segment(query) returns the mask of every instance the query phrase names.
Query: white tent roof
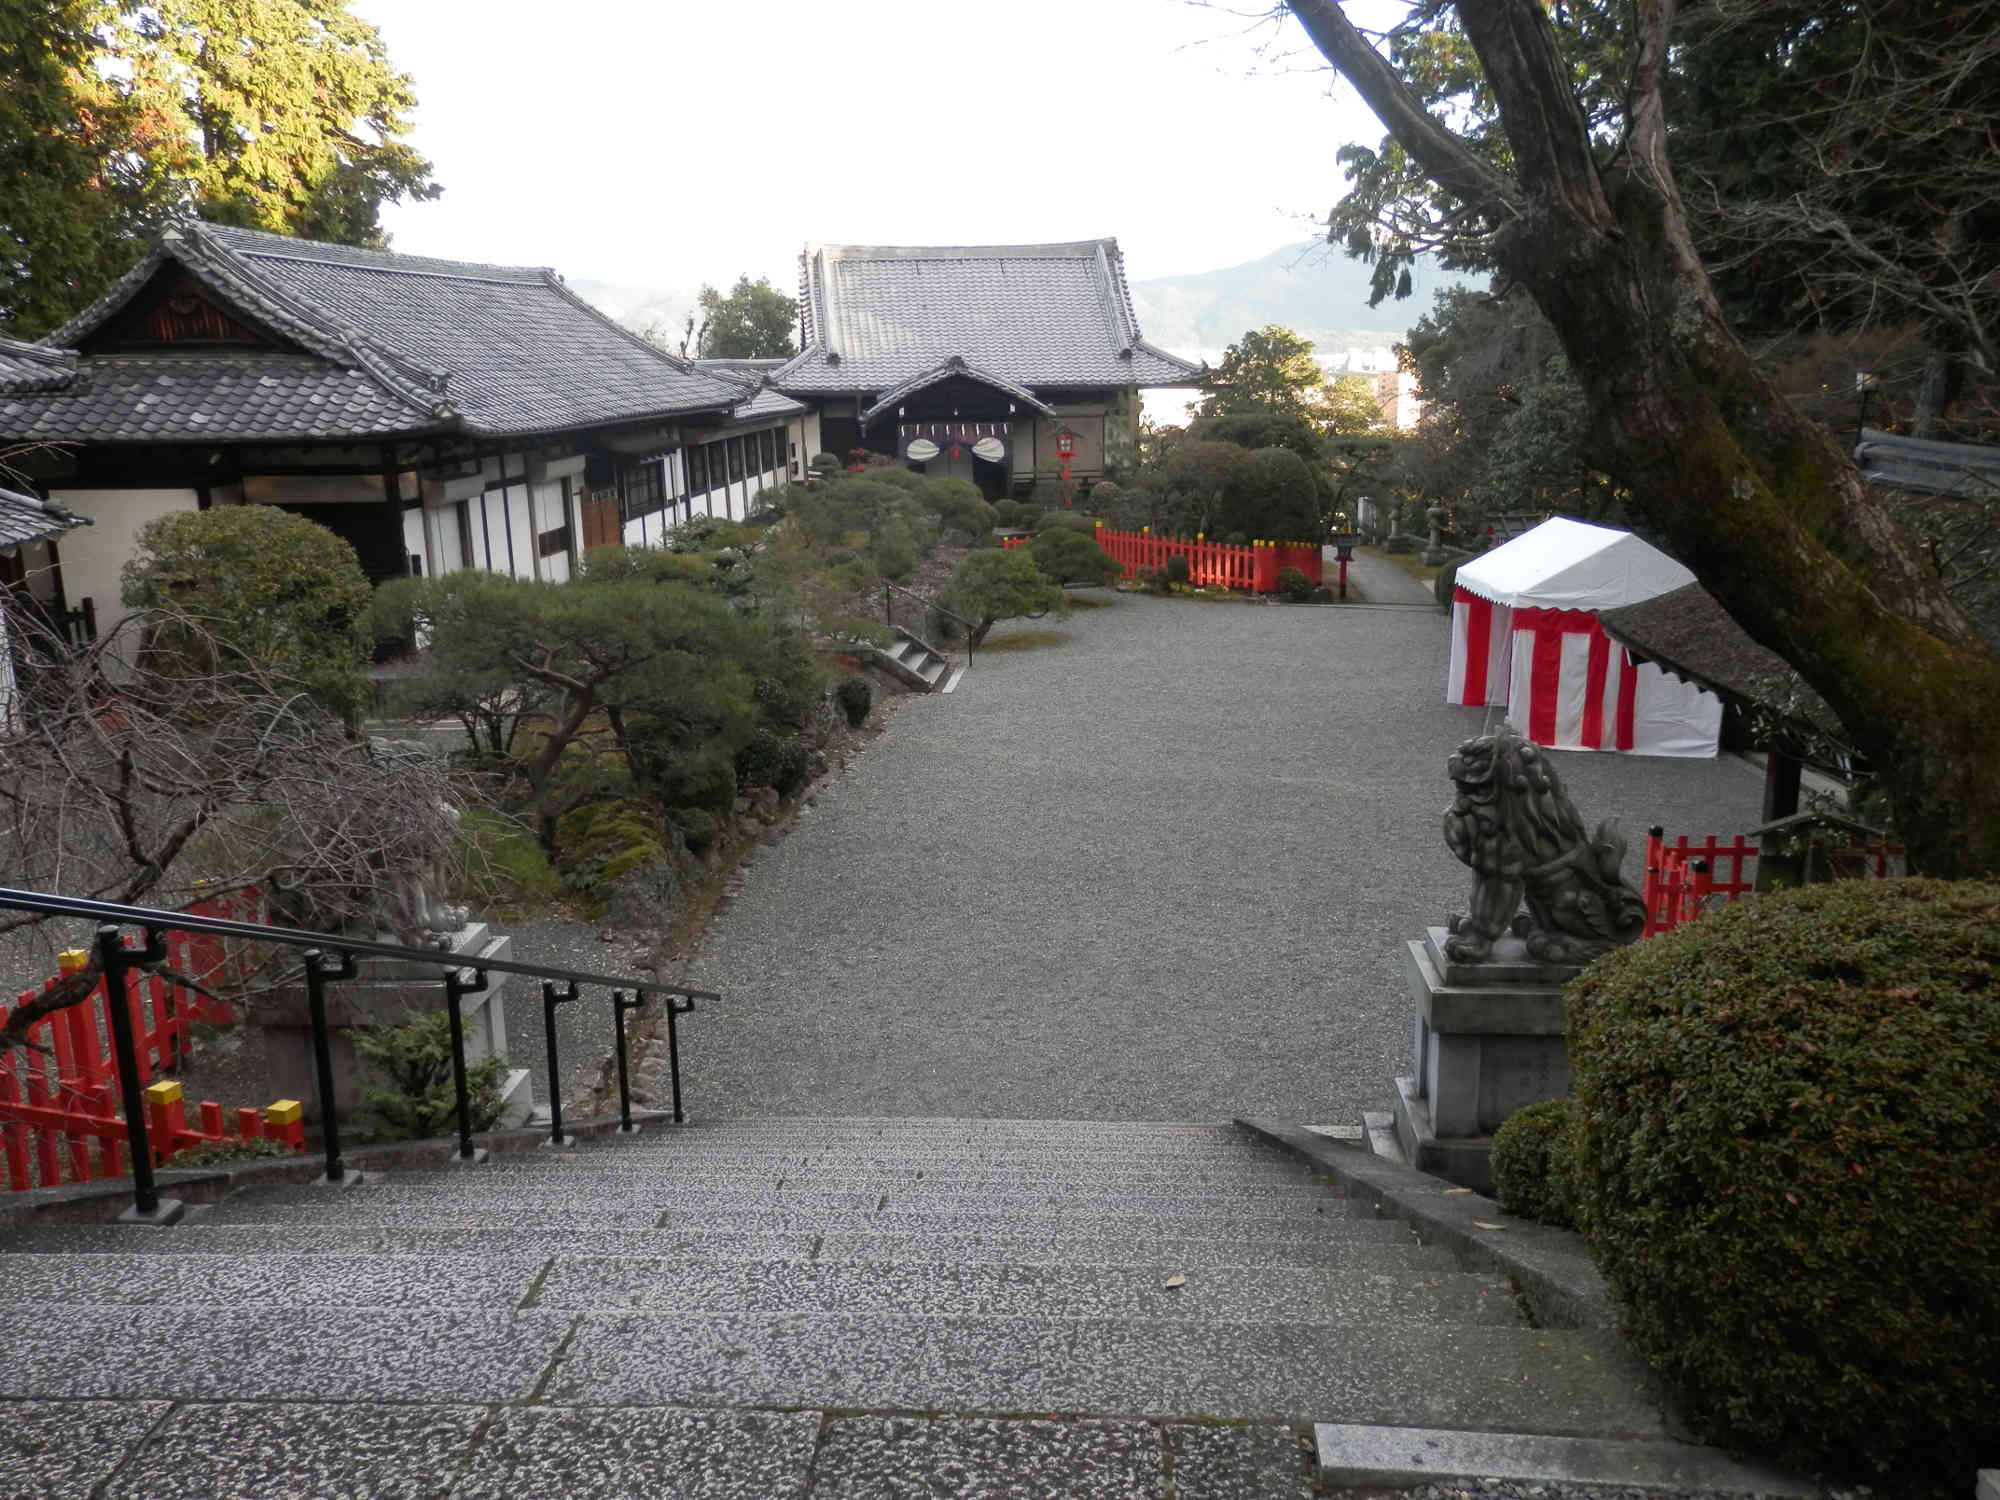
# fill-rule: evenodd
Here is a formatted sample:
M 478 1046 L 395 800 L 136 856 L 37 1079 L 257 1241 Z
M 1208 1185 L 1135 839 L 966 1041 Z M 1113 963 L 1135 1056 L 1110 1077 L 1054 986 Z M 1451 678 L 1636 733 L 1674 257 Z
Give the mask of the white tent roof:
M 1508 607 L 1601 610 L 1642 601 L 1697 581 L 1691 571 L 1630 533 L 1558 517 L 1549 520 L 1509 542 L 1460 566 L 1455 584 L 1479 596 Z

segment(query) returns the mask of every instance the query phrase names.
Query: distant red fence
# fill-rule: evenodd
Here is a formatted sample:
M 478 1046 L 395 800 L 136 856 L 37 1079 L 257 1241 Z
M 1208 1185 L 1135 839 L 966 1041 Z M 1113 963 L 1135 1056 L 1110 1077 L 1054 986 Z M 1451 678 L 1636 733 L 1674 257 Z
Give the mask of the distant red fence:
M 1100 525 L 1096 533 L 1100 545 L 1121 566 L 1127 580 L 1136 577 L 1140 568 L 1164 568 L 1172 556 L 1187 558 L 1190 584 L 1206 587 L 1217 586 L 1261 594 L 1278 592 L 1280 571 L 1295 567 L 1317 586 L 1323 581 L 1323 552 L 1317 543 L 1254 542 L 1248 545 L 1219 544 L 1198 536 L 1192 540 L 1110 530 Z
M 1736 902 L 1755 890 L 1755 875 L 1748 863 L 1760 857 L 1760 846 L 1739 835 L 1726 842 L 1712 835 L 1698 841 L 1679 834 L 1670 845 L 1658 829 L 1650 831 L 1645 848 L 1643 895 L 1648 915 L 1643 938 L 1676 928 L 1715 907 Z M 1844 853 L 1845 875 L 1886 879 L 1893 871 L 1901 849 L 1886 842 L 1876 842 Z
M 1648 918 L 1643 937 L 1669 931 L 1693 919 L 1714 904 L 1729 904 L 1754 890 L 1754 873 L 1746 864 L 1758 857 L 1760 847 L 1739 835 L 1726 842 L 1712 835 L 1696 842 L 1683 833 L 1669 846 L 1660 831 L 1649 832 L 1645 847 L 1643 895 Z
M 124 1174 L 125 1125 L 117 1113 L 121 1093 L 102 977 L 89 997 L 37 1021 L 28 1031 L 29 1046 L 0 1055 L 0 1153 L 10 1190 Z M 165 975 L 134 972 L 120 998 L 132 1022 L 139 1081 L 145 1087 L 155 1155 L 162 1159 L 202 1142 L 225 1138 L 223 1109 L 210 1101 L 199 1105 L 197 1125 L 187 1124 L 178 1082 L 153 1082 L 153 1074 L 178 1068 L 192 1051 L 194 1024 L 229 1025 L 231 1008 Z M 239 943 L 212 935 L 171 931 L 166 936 L 168 955 L 162 966 L 212 989 L 230 980 L 243 958 Z M 249 1138 L 270 1135 L 303 1149 L 303 1128 L 295 1103 L 283 1101 L 267 1110 L 237 1109 L 236 1134 Z M 189 913 L 252 922 L 264 921 L 261 892 L 249 887 L 212 897 L 186 908 Z M 86 966 L 88 952 L 71 949 L 60 960 L 64 974 Z M 26 989 L 12 1008 L 0 1003 L 0 1022 L 37 995 Z M 58 984 L 60 976 L 45 981 L 44 991 Z

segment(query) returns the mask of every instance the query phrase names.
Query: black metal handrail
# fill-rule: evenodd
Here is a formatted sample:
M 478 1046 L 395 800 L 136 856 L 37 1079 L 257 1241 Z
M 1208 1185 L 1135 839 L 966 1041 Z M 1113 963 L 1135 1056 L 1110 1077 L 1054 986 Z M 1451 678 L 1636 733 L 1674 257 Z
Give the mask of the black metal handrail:
M 490 971 L 542 979 L 551 1107 L 551 1145 L 568 1144 L 562 1125 L 555 1006 L 578 998 L 586 985 L 611 990 L 622 1133 L 638 1131 L 631 1117 L 625 1014 L 656 994 L 665 998 L 674 1121 L 684 1122 L 675 1018 L 693 1011 L 697 1000 L 718 1001 L 717 994 L 680 985 L 458 953 L 298 929 L 0 886 L 0 907 L 44 915 L 90 918 L 99 922 L 96 942 L 108 998 L 126 994 L 128 972 L 163 961 L 166 931 L 198 932 L 302 949 L 302 974 L 307 994 L 325 1167 L 321 1182 L 337 1186 L 347 1180 L 335 1111 L 325 986 L 359 978 L 358 957 L 379 957 L 433 965 L 442 972 L 451 1032 L 458 1149 L 453 1160 L 472 1165 L 485 1157 L 474 1145 L 460 999 L 487 989 Z M 181 1204 L 158 1197 L 138 1075 L 136 1049 L 128 1006 L 108 1004 L 134 1179 L 134 1205 L 121 1218 L 135 1222 L 172 1223 L 180 1216 Z M 141 927 L 146 945 L 128 948 L 121 927 Z
M 917 592 L 883 579 L 885 624 L 896 629 L 891 604 L 891 590 L 923 603 L 927 609 L 957 622 L 965 631 L 968 669 L 976 653 L 975 623 L 965 617 Z

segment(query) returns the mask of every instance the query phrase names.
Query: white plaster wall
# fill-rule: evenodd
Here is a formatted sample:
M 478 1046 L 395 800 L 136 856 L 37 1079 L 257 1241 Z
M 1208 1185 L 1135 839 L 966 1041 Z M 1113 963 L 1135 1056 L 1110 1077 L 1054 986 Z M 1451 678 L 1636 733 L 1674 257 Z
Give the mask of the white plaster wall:
M 430 546 L 426 532 L 425 513 L 421 508 L 411 508 L 403 511 L 404 548 L 406 555 L 413 554 L 420 557 L 423 576 L 432 576 L 435 570 L 434 559 L 435 555 Z
M 573 523 L 573 518 L 566 514 L 562 482 L 558 479 L 534 486 L 532 529 L 536 537 L 531 543 L 531 551 L 538 549 L 539 534 Z M 571 575 L 567 553 L 555 553 L 539 559 L 540 578 L 555 582 L 567 581 Z
M 124 490 L 93 489 L 51 492 L 51 498 L 92 519 L 94 525 L 72 529 L 58 540 L 66 602 L 76 609 L 87 596 L 94 601 L 100 634 L 106 632 L 128 613 L 120 602 L 120 576 L 123 566 L 134 554 L 138 530 L 155 518 L 178 511 L 198 510 L 197 494 L 192 489 Z

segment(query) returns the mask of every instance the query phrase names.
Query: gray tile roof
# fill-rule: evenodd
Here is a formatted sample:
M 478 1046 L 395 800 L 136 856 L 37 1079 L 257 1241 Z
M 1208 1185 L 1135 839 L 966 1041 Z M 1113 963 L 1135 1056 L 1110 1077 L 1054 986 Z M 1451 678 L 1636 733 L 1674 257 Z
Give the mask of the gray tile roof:
M 941 363 L 915 375 L 884 392 L 872 406 L 862 413 L 861 420 L 865 425 L 887 410 L 925 388 L 961 376 L 989 386 L 1044 415 L 1054 416 L 1054 411 L 1030 390 L 1005 378 L 972 365 L 956 354 Z
M 165 234 L 158 248 L 92 307 L 50 337 L 49 346 L 72 349 L 112 318 L 165 262 L 177 262 L 226 301 L 304 352 L 245 350 L 84 355 L 79 377 L 61 398 L 18 395 L 0 361 L 0 434 L 89 441 L 291 440 L 452 431 L 488 436 L 528 435 L 728 409 L 744 398 L 741 386 L 695 370 L 629 333 L 568 291 L 554 272 L 364 250 L 206 224 L 183 224 Z
M 1058 244 L 966 247 L 808 246 L 801 259 L 801 312 L 806 350 L 773 377 L 775 385 L 797 393 L 885 390 L 929 370 L 951 355 L 1031 388 L 1186 385 L 1200 378 L 1201 368 L 1146 343 L 1140 334 L 1116 240 L 1106 239 Z
M 440 427 L 430 407 L 394 393 L 363 369 L 344 367 L 312 356 L 276 353 L 184 354 L 168 353 L 105 355 L 87 359 L 82 379 L 66 390 L 0 398 L 0 432 L 17 441 L 102 442 L 268 441 L 274 438 L 359 439 Z
M 28 392 L 60 389 L 72 383 L 77 377 L 77 359 L 72 351 L 51 349 L 0 337 L 0 393 Z
M 22 544 L 61 534 L 78 526 L 93 524 L 88 518 L 80 516 L 58 503 L 0 488 L 0 553 L 11 553 Z

